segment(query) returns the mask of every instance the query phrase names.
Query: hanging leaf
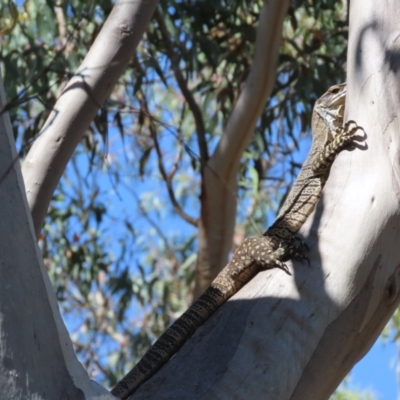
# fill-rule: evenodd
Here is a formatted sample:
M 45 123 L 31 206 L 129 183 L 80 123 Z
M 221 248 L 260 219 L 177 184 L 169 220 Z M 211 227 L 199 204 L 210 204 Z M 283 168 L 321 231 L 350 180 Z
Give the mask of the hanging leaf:
M 16 25 L 18 21 L 18 12 L 17 8 L 14 3 L 10 0 L 8 0 L 7 3 L 0 7 L 0 35 L 8 35 L 12 32 Z

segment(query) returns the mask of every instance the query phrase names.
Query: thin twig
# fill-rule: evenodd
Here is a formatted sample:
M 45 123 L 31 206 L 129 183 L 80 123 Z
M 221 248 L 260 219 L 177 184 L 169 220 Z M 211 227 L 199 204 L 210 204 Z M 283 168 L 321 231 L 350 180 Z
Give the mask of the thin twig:
M 162 177 L 166 183 L 168 193 L 171 201 L 176 212 L 187 222 L 196 227 L 197 227 L 198 223 L 198 218 L 194 218 L 187 214 L 181 207 L 176 198 L 175 193 L 173 189 L 172 182 L 172 178 L 175 172 L 172 174 L 168 174 L 165 169 L 162 155 L 157 136 L 157 132 L 151 119 L 149 121 L 149 128 L 151 136 L 153 140 L 158 160 L 158 164 L 160 173 Z M 148 108 L 146 99 L 144 94 L 140 100 L 144 109 L 147 114 L 150 114 Z
M 148 213 L 143 206 L 140 200 L 135 192 L 129 188 L 129 190 L 136 201 L 142 215 L 156 231 L 163 241 L 166 248 L 168 252 L 172 262 L 172 268 L 175 272 L 177 271 L 179 266 L 179 262 L 167 238 L 164 234 L 162 230 L 154 221 L 148 214 Z
M 199 106 L 194 98 L 192 93 L 189 89 L 184 78 L 181 70 L 179 67 L 179 62 L 178 57 L 174 50 L 169 33 L 166 27 L 164 19 L 156 8 L 154 15 L 156 21 L 157 21 L 166 49 L 167 56 L 170 60 L 172 69 L 175 75 L 176 80 L 181 91 L 186 100 L 195 120 L 201 165 L 201 171 L 203 171 L 205 165 L 209 159 L 208 148 L 205 133 L 205 129 L 203 117 Z

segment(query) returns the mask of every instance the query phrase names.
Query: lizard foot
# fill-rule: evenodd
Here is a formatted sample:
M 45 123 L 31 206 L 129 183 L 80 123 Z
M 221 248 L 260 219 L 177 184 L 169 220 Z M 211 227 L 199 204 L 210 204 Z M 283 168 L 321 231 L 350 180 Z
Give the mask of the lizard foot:
M 290 259 L 294 259 L 303 262 L 305 259 L 310 266 L 309 258 L 308 260 L 307 252 L 309 251 L 309 246 L 300 238 L 296 236 L 295 235 L 289 243 L 288 242 L 285 258 Z
M 356 134 L 360 129 L 365 133 L 364 129 L 358 125 L 354 120 L 350 120 L 345 123 L 343 127 L 337 127 L 335 130 L 335 135 L 333 139 L 325 145 L 324 149 L 318 158 L 315 159 L 312 168 L 313 172 L 317 174 L 326 174 L 331 166 L 334 159 L 348 144 L 355 143 L 355 141 L 362 141 L 366 139 Z
M 289 275 L 292 275 L 289 270 L 286 264 L 280 260 L 283 260 L 288 251 L 288 247 L 285 245 L 280 245 L 276 251 L 272 253 L 271 261 L 273 262 L 273 266 L 272 267 L 270 266 L 269 268 L 277 267 L 277 268 L 281 269 Z
M 291 275 L 290 271 L 284 262 L 285 256 L 288 250 L 287 244 L 281 243 L 274 251 L 274 247 L 272 247 L 264 237 L 252 237 L 246 239 L 242 245 L 245 250 L 247 256 L 252 262 L 256 262 L 262 270 L 277 268 L 281 269 L 287 273 L 287 274 Z M 237 256 L 240 256 L 239 252 Z

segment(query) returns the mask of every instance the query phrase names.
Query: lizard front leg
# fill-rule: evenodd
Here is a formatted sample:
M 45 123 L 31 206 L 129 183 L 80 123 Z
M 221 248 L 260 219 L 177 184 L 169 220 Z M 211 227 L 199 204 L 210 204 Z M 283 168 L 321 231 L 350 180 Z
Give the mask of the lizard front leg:
M 287 255 L 289 250 L 286 241 L 278 241 L 276 237 L 266 235 L 262 237 L 254 237 L 246 238 L 242 245 L 236 250 L 231 262 L 222 272 L 230 276 L 240 284 L 236 286 L 236 291 L 240 288 L 242 283 L 246 283 L 260 270 L 275 268 L 279 268 L 290 274 L 286 266 L 282 261 L 288 259 Z
M 325 174 L 330 168 L 335 158 L 346 146 L 348 144 L 355 140 L 362 140 L 355 134 L 360 130 L 364 131 L 362 127 L 358 126 L 356 122 L 352 120 L 346 122 L 344 126 L 336 128 L 335 132 L 335 136 L 332 141 L 328 142 L 320 153 L 319 157 L 316 158 L 312 166 L 312 169 L 315 174 Z

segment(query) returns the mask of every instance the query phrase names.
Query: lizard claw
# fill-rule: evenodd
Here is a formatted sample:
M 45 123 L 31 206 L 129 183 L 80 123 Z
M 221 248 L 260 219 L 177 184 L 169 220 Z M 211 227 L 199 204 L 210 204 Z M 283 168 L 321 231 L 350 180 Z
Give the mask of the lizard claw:
M 282 270 L 287 274 L 291 276 L 292 275 L 288 267 L 285 263 L 280 262 L 276 262 L 275 266 L 280 269 Z

